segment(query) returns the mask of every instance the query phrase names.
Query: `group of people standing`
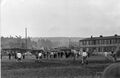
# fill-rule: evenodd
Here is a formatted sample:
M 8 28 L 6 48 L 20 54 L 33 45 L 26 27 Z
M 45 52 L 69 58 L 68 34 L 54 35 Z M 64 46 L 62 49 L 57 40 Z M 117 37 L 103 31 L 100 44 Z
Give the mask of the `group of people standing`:
M 84 50 L 80 52 L 82 54 L 80 54 L 82 58 L 81 59 L 81 63 L 84 64 L 88 64 L 88 60 L 87 59 L 90 55 L 90 53 Z M 116 53 L 113 52 L 115 51 L 110 51 L 112 52 L 104 52 L 104 56 L 108 59 L 109 58 L 111 58 L 111 61 L 116 62 L 117 61 L 117 57 Z
M 10 53 L 9 51 L 8 56 L 9 60 L 11 60 L 13 56 L 15 56 L 13 57 L 17 60 L 15 61 L 22 62 L 22 59 L 25 59 L 25 53 L 18 52 L 14 53 Z
M 111 53 L 107 52 L 104 52 L 105 57 L 108 58 L 111 56 L 113 61 L 115 61 L 113 62 L 117 61 L 117 55 L 118 54 L 114 53 L 114 51 L 109 52 Z
M 56 55 L 57 59 L 60 55 L 62 59 L 63 55 L 64 56 L 67 58 L 67 54 L 68 55 L 71 53 L 69 52 L 63 52 L 61 56 L 61 54 L 62 53 L 56 52 L 55 53 L 53 52 L 48 53 L 44 52 L 36 52 L 35 55 L 37 61 L 40 61 L 43 57 L 47 57 L 48 59 L 48 57 L 52 58 L 52 56 Z M 72 56 L 74 54 L 73 58 L 74 57 L 76 57 L 80 56 L 81 60 L 81 64 L 88 64 L 88 60 L 86 59 L 90 56 L 90 52 L 86 51 L 87 50 L 80 51 L 78 52 L 73 50 Z M 14 57 L 18 62 L 22 62 L 22 59 L 25 59 L 25 53 L 17 52 L 11 53 L 13 52 L 9 52 L 8 54 L 9 58 L 10 61 L 13 55 Z M 113 51 L 112 53 L 111 51 L 111 55 L 114 60 L 115 62 L 116 60 L 116 56 Z M 109 52 L 105 53 L 105 57 L 108 57 L 107 54 Z M 58 53 L 58 54 L 57 55 L 57 53 Z M 68 54 L 68 53 L 69 53 L 69 54 Z
M 89 53 L 84 50 L 80 53 L 81 57 L 81 63 L 84 64 L 88 64 L 87 57 L 88 59 Z M 14 53 L 16 54 L 14 55 L 16 60 L 19 62 L 21 62 L 21 59 L 25 59 L 25 53 L 16 52 L 18 53 Z M 36 57 L 36 61 L 39 61 L 43 58 L 44 54 L 45 53 L 40 52 L 36 52 L 35 57 Z M 52 56 L 54 55 L 52 51 L 50 54 L 50 59 L 51 57 Z M 11 54 L 9 54 L 9 59 L 11 59 Z
M 40 52 L 37 52 L 35 56 L 36 56 L 36 59 L 38 62 L 41 58 L 42 60 L 42 55 L 44 55 Z

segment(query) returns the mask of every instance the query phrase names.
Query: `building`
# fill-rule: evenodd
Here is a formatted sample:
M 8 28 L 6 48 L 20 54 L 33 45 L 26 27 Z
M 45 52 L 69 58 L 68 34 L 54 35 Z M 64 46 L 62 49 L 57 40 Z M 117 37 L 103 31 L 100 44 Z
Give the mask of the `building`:
M 91 52 L 109 52 L 114 51 L 114 52 L 118 50 L 120 50 L 120 36 L 116 34 L 113 36 L 104 36 L 100 35 L 100 37 L 92 37 L 91 35 L 91 38 L 87 38 L 80 40 L 79 39 L 79 44 L 80 50 L 82 50 L 83 52 L 83 50 Z

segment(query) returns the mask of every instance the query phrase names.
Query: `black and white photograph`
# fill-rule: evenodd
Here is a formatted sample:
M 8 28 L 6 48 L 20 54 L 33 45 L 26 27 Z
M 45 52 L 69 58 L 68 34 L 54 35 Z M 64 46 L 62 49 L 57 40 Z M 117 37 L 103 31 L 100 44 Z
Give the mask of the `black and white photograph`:
M 0 78 L 120 78 L 120 0 L 0 0 L 0 58 Z

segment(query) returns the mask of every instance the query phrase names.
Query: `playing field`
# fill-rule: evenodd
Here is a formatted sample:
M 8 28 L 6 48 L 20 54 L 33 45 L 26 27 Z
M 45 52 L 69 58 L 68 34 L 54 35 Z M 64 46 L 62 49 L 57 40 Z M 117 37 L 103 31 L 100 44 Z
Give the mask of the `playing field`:
M 95 57 L 95 56 L 88 59 L 89 63 L 88 65 L 81 65 L 80 61 L 79 59 L 75 60 L 71 58 L 69 59 L 42 59 L 41 62 L 35 62 L 35 60 L 34 56 L 27 56 L 25 60 L 22 60 L 22 62 L 16 62 L 16 60 L 14 59 L 8 60 L 8 57 L 3 57 L 2 61 L 1 62 L 1 77 L 4 78 L 100 78 L 101 75 L 103 71 L 107 66 L 111 64 L 111 62 L 105 58 L 103 57 L 97 57 L 99 56 Z

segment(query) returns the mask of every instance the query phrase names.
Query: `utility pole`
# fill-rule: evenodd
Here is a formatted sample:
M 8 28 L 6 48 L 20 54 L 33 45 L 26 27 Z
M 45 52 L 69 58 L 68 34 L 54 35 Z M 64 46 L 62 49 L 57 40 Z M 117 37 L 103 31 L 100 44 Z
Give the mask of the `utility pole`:
M 27 28 L 25 28 L 25 42 L 26 46 L 25 49 L 27 49 Z
M 69 37 L 69 48 L 71 48 L 71 41 Z

